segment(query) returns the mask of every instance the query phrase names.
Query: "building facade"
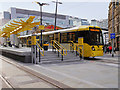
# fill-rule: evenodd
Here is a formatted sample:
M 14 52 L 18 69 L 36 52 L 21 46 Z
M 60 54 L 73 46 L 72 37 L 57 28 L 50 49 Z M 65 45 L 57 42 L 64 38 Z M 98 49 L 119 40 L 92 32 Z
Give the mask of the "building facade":
M 111 35 L 111 33 L 115 33 L 114 46 L 116 48 L 119 50 L 120 50 L 120 1 L 118 0 L 113 1 L 115 2 L 110 2 L 109 7 L 108 21 L 108 25 L 109 37 L 109 43 L 111 43 L 110 33 Z
M 6 24 L 6 23 L 12 19 L 23 18 L 28 18 L 30 16 L 35 16 L 35 19 L 33 19 L 37 22 L 41 21 L 40 20 L 40 15 L 41 17 L 40 12 L 40 11 L 29 10 L 23 9 L 12 7 L 7 11 L 2 12 L 4 13 L 0 13 L 0 27 L 1 27 Z M 80 18 L 67 15 L 65 15 L 57 14 L 57 20 L 56 24 L 58 27 L 65 28 L 69 28 L 77 26 L 86 25 L 90 25 L 87 19 L 82 19 Z M 55 19 L 55 14 L 53 13 L 42 12 L 42 24 L 46 26 L 53 25 L 54 25 Z M 22 32 L 21 35 L 24 35 L 29 34 L 32 32 L 30 31 L 24 31 L 26 32 Z
M 89 21 L 86 19 L 81 19 L 81 25 L 90 25 Z
M 108 29 L 108 19 L 104 19 L 98 20 L 95 19 L 91 20 L 91 25 L 94 26 L 98 26 L 102 28 Z
M 11 7 L 8 11 L 4 11 L 2 16 L 0 12 L 0 14 L 2 18 L 0 18 L 0 26 L 1 26 L 8 22 L 9 20 L 19 18 L 28 18 L 30 16 L 35 16 L 35 19 L 39 21 L 40 19 L 40 12 L 39 11 L 35 11 L 31 10 L 22 9 Z M 64 28 L 66 28 L 76 26 L 79 24 L 80 24 L 81 20 L 80 18 L 70 16 L 66 15 L 57 14 L 57 24 L 56 22 L 57 26 Z M 50 25 L 54 25 L 55 18 L 55 14 L 54 13 L 50 13 L 44 12 L 42 14 L 42 22 L 45 26 L 45 24 Z

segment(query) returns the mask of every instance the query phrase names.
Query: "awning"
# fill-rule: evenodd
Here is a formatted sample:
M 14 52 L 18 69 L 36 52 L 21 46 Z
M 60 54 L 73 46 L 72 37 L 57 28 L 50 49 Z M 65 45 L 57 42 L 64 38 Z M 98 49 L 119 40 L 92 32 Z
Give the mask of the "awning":
M 28 18 L 15 19 L 10 21 L 4 26 L 3 27 L 0 31 L 0 37 L 8 37 L 12 34 L 17 34 L 21 32 L 27 31 L 28 30 L 32 30 L 33 26 L 34 28 L 35 26 L 40 24 L 40 22 L 35 22 L 32 20 L 36 17 L 35 16 L 31 16 Z

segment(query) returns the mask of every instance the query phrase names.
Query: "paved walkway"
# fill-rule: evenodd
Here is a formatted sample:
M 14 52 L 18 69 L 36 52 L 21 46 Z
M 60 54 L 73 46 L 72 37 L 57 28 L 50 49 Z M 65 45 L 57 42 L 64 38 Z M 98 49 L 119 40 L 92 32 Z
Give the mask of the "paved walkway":
M 5 79 L 6 78 L 14 88 L 56 88 L 56 87 L 46 82 L 41 79 L 36 77 L 31 74 L 27 73 L 24 71 L 18 68 L 17 67 L 10 64 L 4 61 L 3 62 L 0 58 L 0 63 L 2 63 L 2 67 L 0 69 L 1 74 L 2 72 L 2 77 L 3 75 Z M 3 81 L 2 88 L 7 87 L 5 83 Z

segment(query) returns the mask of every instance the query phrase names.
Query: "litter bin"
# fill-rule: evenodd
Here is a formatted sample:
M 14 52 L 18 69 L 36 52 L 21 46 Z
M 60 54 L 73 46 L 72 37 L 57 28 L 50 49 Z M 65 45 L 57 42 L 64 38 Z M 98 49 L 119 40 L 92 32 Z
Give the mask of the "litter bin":
M 48 47 L 49 45 L 47 41 L 45 41 L 43 45 L 44 50 L 48 50 Z

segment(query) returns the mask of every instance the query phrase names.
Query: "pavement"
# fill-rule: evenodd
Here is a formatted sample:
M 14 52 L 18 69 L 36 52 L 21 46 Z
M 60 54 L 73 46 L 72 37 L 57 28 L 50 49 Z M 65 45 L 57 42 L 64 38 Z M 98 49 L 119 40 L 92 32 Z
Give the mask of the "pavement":
M 9 81 L 12 86 L 12 87 L 17 88 L 56 88 L 56 87 L 44 81 L 43 80 L 36 77 L 31 74 L 28 73 L 20 69 L 13 65 L 1 60 L 0 58 L 0 63 L 2 63 L 2 67 L 0 69 L 1 74 L 2 72 L 2 76 L 4 76 L 5 80 L 6 78 L 8 82 Z M 0 83 L 0 89 L 2 85 L 2 88 L 4 88 L 8 87 L 7 84 L 4 84 L 6 83 L 0 80 L 2 83 L 1 85 Z

